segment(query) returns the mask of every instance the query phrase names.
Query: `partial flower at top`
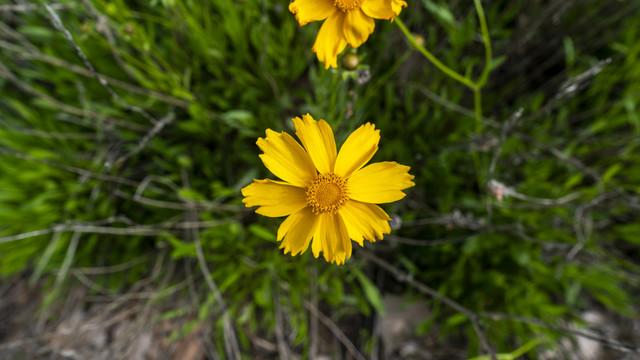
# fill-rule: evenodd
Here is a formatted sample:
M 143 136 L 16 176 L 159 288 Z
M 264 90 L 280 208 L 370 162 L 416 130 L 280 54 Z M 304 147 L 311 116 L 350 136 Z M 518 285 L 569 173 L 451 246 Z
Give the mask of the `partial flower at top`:
M 401 10 L 403 7 L 407 7 L 407 3 L 405 1 L 401 0 L 391 0 L 392 4 L 392 8 L 394 13 L 396 14 L 396 16 L 400 14 Z
M 315 258 L 322 252 L 326 261 L 341 264 L 352 255 L 352 239 L 363 247 L 363 240 L 374 242 L 390 232 L 389 217 L 377 204 L 393 202 L 401 199 L 406 195 L 401 191 L 415 185 L 409 172 L 410 168 L 394 162 L 379 162 L 364 166 L 377 151 L 380 136 L 374 125 L 367 123 L 353 131 L 337 153 L 332 129 L 324 120 L 316 121 L 308 114 L 293 119 L 297 137 L 301 141 L 302 147 L 289 133 L 266 130 L 266 138 L 259 138 L 257 144 L 264 153 L 260 157 L 267 168 L 283 181 L 265 179 L 256 181 L 242 189 L 243 201 L 247 207 L 258 206 L 257 213 L 270 217 L 287 217 L 277 230 L 277 238 L 285 252 L 296 255 L 307 250 L 310 244 Z
M 337 56 L 343 51 L 347 44 L 353 48 L 357 48 L 365 42 L 374 30 L 375 25 L 373 19 L 394 19 L 400 12 L 402 7 L 407 7 L 406 1 L 401 0 L 295 0 L 289 6 L 290 11 L 295 14 L 301 27 L 310 22 L 326 20 L 320 29 L 312 49 L 316 53 L 319 60 L 325 64 L 325 68 L 337 67 Z

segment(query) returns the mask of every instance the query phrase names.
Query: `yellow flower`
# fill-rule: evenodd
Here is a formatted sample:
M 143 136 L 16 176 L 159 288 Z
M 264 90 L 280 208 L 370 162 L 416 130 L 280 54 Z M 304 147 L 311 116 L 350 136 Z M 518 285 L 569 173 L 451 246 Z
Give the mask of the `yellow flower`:
M 391 4 L 393 11 L 396 15 L 396 16 L 400 14 L 401 10 L 403 7 L 407 7 L 407 3 L 405 1 L 399 0 L 391 0 L 392 4 Z
M 402 6 L 406 6 L 406 2 L 399 0 L 295 0 L 289 5 L 289 9 L 295 16 L 301 27 L 310 22 L 325 20 L 319 31 L 312 49 L 317 55 L 318 59 L 325 64 L 325 68 L 337 67 L 337 56 L 343 51 L 347 44 L 353 48 L 357 48 L 365 42 L 374 30 L 375 25 L 373 19 L 392 19 L 399 14 Z
M 389 217 L 377 204 L 393 202 L 401 199 L 406 195 L 401 191 L 414 185 L 413 176 L 408 173 L 410 168 L 394 162 L 379 162 L 363 167 L 372 157 L 377 150 L 380 136 L 374 125 L 367 123 L 353 131 L 337 153 L 332 130 L 325 120 L 316 121 L 309 114 L 293 119 L 297 137 L 301 140 L 302 146 L 287 132 L 280 133 L 267 129 L 265 138 L 259 138 L 257 144 L 264 153 L 259 156 L 267 168 L 283 181 L 253 179 L 253 183 L 242 189 L 243 201 L 247 207 L 258 206 L 257 213 L 270 217 L 287 217 L 277 230 L 277 238 L 285 252 L 294 256 L 307 250 L 310 244 L 316 259 L 322 251 L 327 261 L 342 264 L 352 253 L 351 238 L 363 247 L 363 240 L 374 242 L 390 232 Z

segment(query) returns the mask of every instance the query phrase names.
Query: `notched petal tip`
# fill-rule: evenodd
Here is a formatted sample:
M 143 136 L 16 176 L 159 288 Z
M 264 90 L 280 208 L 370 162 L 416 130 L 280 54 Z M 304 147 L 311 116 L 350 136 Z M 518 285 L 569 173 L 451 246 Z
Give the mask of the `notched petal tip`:
M 326 121 L 321 119 L 317 122 L 311 115 L 307 114 L 293 119 L 294 124 L 296 131 L 296 135 L 303 145 L 305 149 L 311 158 L 315 166 L 319 173 L 324 174 L 333 172 L 336 155 L 336 146 L 333 131 Z
M 341 214 L 351 238 L 357 241 L 360 246 L 363 246 L 363 240 L 365 239 L 370 242 L 374 242 L 378 239 L 382 240 L 385 234 L 389 234 L 391 230 L 388 222 L 392 219 L 378 205 L 356 201 L 349 201 L 341 210 Z
M 325 20 L 320 29 L 316 38 L 316 40 L 311 50 L 316 54 L 319 61 L 325 64 L 325 69 L 329 69 L 330 67 L 337 68 L 337 56 L 343 51 L 347 44 L 347 41 L 344 35 L 343 26 L 345 19 L 345 15 L 342 11 L 336 10 Z
M 311 22 L 324 20 L 333 13 L 336 9 L 332 0 L 295 0 L 289 4 L 289 11 L 294 14 L 300 26 L 303 26 Z
M 328 70 L 331 68 L 337 69 L 337 59 L 338 55 L 336 54 L 335 56 L 330 54 L 326 54 L 321 48 L 318 52 L 318 49 L 315 44 L 311 49 L 312 53 L 316 53 L 317 60 L 324 64 L 324 70 Z M 345 47 L 346 45 L 346 39 L 345 41 Z
M 347 256 L 336 256 L 330 262 L 336 265 L 340 266 L 345 264 L 347 258 L 351 258 Z
M 259 138 L 256 143 L 263 153 L 259 156 L 266 167 L 275 175 L 281 179 L 293 185 L 306 188 L 311 181 L 315 178 L 316 172 L 315 167 L 309 155 L 295 139 L 289 134 L 285 132 L 278 133 L 270 129 L 266 129 L 266 138 Z
M 299 9 L 295 1 L 289 4 L 289 11 L 295 15 L 296 20 L 299 24 L 300 26 L 304 26 L 308 24 L 310 22 L 300 17 L 299 13 Z
M 407 1 L 399 0 L 391 0 L 392 11 L 394 12 L 396 16 L 398 16 L 402 10 L 402 8 L 406 8 L 408 6 L 406 2 Z M 393 21 L 393 17 L 391 20 Z
M 350 258 L 352 251 L 352 247 L 348 229 L 339 213 L 323 213 L 318 216 L 319 221 L 312 240 L 312 249 L 315 259 L 322 253 L 325 260 L 330 263 L 336 263 L 343 264 L 346 258 Z
M 315 232 L 318 225 L 318 218 L 313 214 L 309 208 L 304 208 L 290 215 L 280 226 L 277 233 L 277 238 L 281 243 L 280 248 L 284 250 L 284 254 L 291 253 L 291 256 L 295 256 L 306 251 L 308 248 L 312 237 Z
M 346 178 L 366 164 L 373 156 L 377 152 L 380 139 L 380 130 L 376 130 L 374 125 L 367 122 L 351 133 L 338 152 L 335 168 L 335 173 Z

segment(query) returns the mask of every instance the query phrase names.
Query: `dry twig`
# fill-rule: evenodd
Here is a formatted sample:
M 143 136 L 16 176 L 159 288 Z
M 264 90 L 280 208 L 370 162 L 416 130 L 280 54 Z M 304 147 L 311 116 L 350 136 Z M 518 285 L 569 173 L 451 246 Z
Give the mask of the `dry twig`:
M 98 81 L 109 93 L 112 97 L 114 99 L 124 107 L 129 110 L 139 114 L 146 118 L 151 124 L 156 124 L 158 121 L 153 117 L 141 108 L 130 104 L 125 101 L 112 89 L 107 80 L 101 77 L 83 52 L 74 40 L 70 32 L 65 28 L 56 11 L 50 5 L 44 5 L 50 15 L 54 26 L 63 33 L 85 65 L 91 72 Z
M 345 347 L 348 352 L 352 356 L 357 360 L 367 360 L 358 350 L 355 346 L 336 324 L 329 318 L 325 315 L 318 309 L 314 305 L 307 301 L 305 301 L 304 307 L 309 311 L 321 321 L 334 335 Z
M 507 320 L 527 323 L 562 332 L 578 336 L 592 340 L 613 348 L 626 352 L 640 353 L 640 347 L 627 344 L 612 340 L 586 332 L 570 328 L 549 323 L 539 319 L 522 316 L 503 313 L 489 312 L 480 312 L 478 316 L 492 320 Z
M 494 349 L 489 343 L 485 334 L 482 330 L 478 321 L 478 314 L 470 310 L 413 278 L 410 274 L 408 275 L 404 273 L 389 263 L 366 250 L 362 249 L 359 253 L 369 260 L 374 262 L 388 272 L 390 272 L 398 281 L 407 283 L 423 293 L 435 299 L 440 301 L 456 311 L 464 315 L 469 319 L 483 349 L 488 352 L 492 360 L 497 360 L 497 355 Z

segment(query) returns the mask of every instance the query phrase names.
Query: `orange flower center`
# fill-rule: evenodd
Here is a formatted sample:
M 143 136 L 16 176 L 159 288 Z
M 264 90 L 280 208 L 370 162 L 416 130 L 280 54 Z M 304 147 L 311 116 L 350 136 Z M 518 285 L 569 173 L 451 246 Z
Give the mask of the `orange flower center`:
M 354 10 L 359 9 L 363 0 L 334 0 L 334 5 L 344 12 L 348 12 Z
M 335 213 L 346 201 L 348 197 L 347 183 L 346 180 L 334 174 L 330 173 L 331 174 L 322 174 L 318 175 L 308 188 L 306 193 L 307 197 L 307 205 L 311 207 L 313 212 L 316 214 L 327 212 L 331 212 Z

